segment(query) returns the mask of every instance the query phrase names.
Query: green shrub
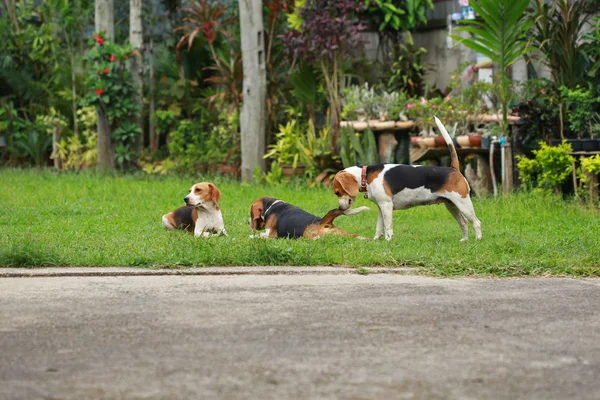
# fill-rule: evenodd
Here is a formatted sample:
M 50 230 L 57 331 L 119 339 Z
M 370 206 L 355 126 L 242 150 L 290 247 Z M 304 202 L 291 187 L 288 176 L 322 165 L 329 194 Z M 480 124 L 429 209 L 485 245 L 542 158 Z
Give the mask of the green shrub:
M 545 191 L 549 191 L 560 192 L 560 185 L 572 174 L 574 157 L 569 154 L 572 150 L 571 145 L 565 142 L 557 146 L 550 146 L 543 142 L 539 142 L 540 149 L 533 151 L 535 158 L 532 160 L 525 157 L 518 157 L 519 160 L 517 166 L 519 168 L 520 176 L 523 182 L 527 187 Z

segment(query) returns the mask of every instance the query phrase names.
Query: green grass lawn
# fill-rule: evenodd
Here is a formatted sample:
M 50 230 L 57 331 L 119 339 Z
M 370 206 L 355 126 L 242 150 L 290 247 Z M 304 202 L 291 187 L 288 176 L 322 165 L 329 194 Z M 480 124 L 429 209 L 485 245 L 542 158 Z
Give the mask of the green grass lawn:
M 483 240 L 476 242 L 470 226 L 470 242 L 460 243 L 460 228 L 443 205 L 420 207 L 394 213 L 394 237 L 392 241 L 364 241 L 351 238 L 330 236 L 317 241 L 301 240 L 269 240 L 249 239 L 249 206 L 256 198 L 266 195 L 282 199 L 320 216 L 337 206 L 337 199 L 330 190 L 297 186 L 256 186 L 218 178 L 197 177 L 189 178 L 134 176 L 109 177 L 92 174 L 58 174 L 48 171 L 0 169 L 0 266 L 23 267 L 46 266 L 114 266 L 169 267 L 236 265 L 297 265 L 402 266 L 420 267 L 423 273 L 438 275 L 470 275 L 477 274 L 503 276 L 530 275 L 555 275 L 600 276 L 600 217 L 597 212 L 554 196 L 517 194 L 496 199 L 474 200 L 474 206 L 483 228 Z M 221 207 L 229 237 L 197 238 L 180 231 L 166 231 L 161 224 L 161 215 L 181 206 L 191 184 L 204 180 L 212 180 L 222 191 Z M 337 218 L 336 224 L 345 230 L 369 237 L 374 236 L 377 213 L 374 203 L 360 198 L 357 205 L 369 205 L 372 211 L 357 215 Z

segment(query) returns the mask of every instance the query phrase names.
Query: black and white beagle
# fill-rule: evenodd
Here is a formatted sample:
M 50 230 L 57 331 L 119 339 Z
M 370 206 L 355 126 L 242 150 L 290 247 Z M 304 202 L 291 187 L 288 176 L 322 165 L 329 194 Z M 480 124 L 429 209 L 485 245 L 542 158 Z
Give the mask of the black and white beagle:
M 338 205 L 341 210 L 349 210 L 359 192 L 364 192 L 366 198 L 376 203 L 379 209 L 376 231 L 374 239 L 378 239 L 384 235 L 386 240 L 391 240 L 393 235 L 392 216 L 393 210 L 406 209 L 416 206 L 443 203 L 458 222 L 462 232 L 462 241 L 468 240 L 468 220 L 474 226 L 476 239 L 482 239 L 481 224 L 477 218 L 470 197 L 470 188 L 468 182 L 459 170 L 459 160 L 452 140 L 441 121 L 436 117 L 436 123 L 449 148 L 451 159 L 451 167 L 392 164 L 383 164 L 368 166 L 358 166 L 350 167 L 338 172 L 334 178 L 333 187 L 334 192 L 338 198 Z
M 203 182 L 193 185 L 189 190 L 189 194 L 184 197 L 185 206 L 179 208 L 174 211 L 162 216 L 162 222 L 164 227 L 170 230 L 181 229 L 189 232 L 193 232 L 196 237 L 202 236 L 206 237 L 215 235 L 227 235 L 224 225 L 222 214 L 218 202 L 221 197 L 221 192 L 214 184 L 207 182 Z
M 253 202 L 250 208 L 250 226 L 253 231 L 265 229 L 265 231 L 250 237 L 271 238 L 298 238 L 302 237 L 310 239 L 316 239 L 324 235 L 333 234 L 356 237 L 360 237 L 347 232 L 333 225 L 334 219 L 341 215 L 353 215 L 370 209 L 365 206 L 350 210 L 346 210 L 334 209 L 330 211 L 322 218 L 313 215 L 297 207 L 283 201 L 270 197 L 262 197 Z

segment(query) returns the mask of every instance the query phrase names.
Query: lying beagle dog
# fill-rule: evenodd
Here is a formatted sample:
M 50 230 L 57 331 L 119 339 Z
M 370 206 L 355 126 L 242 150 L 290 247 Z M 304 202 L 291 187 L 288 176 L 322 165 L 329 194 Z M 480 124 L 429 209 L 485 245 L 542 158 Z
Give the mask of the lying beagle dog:
M 350 210 L 332 209 L 322 219 L 286 202 L 270 197 L 261 197 L 252 203 L 250 210 L 250 226 L 253 231 L 266 229 L 258 235 L 252 235 L 251 238 L 257 237 L 262 238 L 298 238 L 302 237 L 310 239 L 316 239 L 324 235 L 333 234 L 356 237 L 361 236 L 349 233 L 333 225 L 334 219 L 341 215 L 352 215 L 369 210 L 369 208 L 365 206 Z
M 189 189 L 189 193 L 184 199 L 186 206 L 181 207 L 170 213 L 163 215 L 162 220 L 163 226 L 170 230 L 181 229 L 189 232 L 193 232 L 196 237 L 203 236 L 207 237 L 210 236 L 227 235 L 224 225 L 222 214 L 218 202 L 221 197 L 221 192 L 214 184 L 207 182 L 201 182 L 194 185 Z
M 393 210 L 407 209 L 414 206 L 444 203 L 447 208 L 457 221 L 462 231 L 462 241 L 468 240 L 468 220 L 474 226 L 476 239 L 482 239 L 481 224 L 477 218 L 470 197 L 470 188 L 466 179 L 459 171 L 459 160 L 452 140 L 441 121 L 436 116 L 435 121 L 449 148 L 451 159 L 451 167 L 392 164 L 383 164 L 368 166 L 356 166 L 347 168 L 337 173 L 333 182 L 333 190 L 338 199 L 338 205 L 341 210 L 349 210 L 359 192 L 364 192 L 366 198 L 376 203 L 379 209 L 376 231 L 374 239 L 378 239 L 384 235 L 386 240 L 391 240 L 393 235 L 392 216 Z

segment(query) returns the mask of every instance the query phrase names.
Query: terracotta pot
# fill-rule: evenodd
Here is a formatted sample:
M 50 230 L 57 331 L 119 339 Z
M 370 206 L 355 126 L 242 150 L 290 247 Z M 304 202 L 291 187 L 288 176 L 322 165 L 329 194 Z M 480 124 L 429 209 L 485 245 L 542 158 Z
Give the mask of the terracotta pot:
M 229 175 L 238 178 L 241 176 L 241 169 L 239 165 L 218 164 L 217 169 L 217 171 L 225 175 Z
M 468 136 L 469 138 L 470 147 L 475 148 L 479 148 L 481 147 L 482 137 L 480 134 L 476 134 Z
M 447 145 L 445 139 L 444 140 L 443 136 L 437 136 L 435 137 L 434 138 L 436 147 L 441 148 L 447 147 Z
M 303 165 L 297 165 L 295 169 L 292 165 L 281 165 L 282 170 L 282 174 L 286 177 L 298 176 L 302 176 L 303 175 L 305 170 L 305 166 Z
M 424 138 L 424 143 L 427 148 L 433 148 L 436 146 L 435 139 L 434 137 L 428 137 Z
M 427 147 L 424 142 L 424 138 L 420 137 L 417 139 L 417 143 L 419 147 L 424 149 L 427 148 Z
M 470 148 L 470 141 L 469 136 L 463 135 L 455 137 L 458 144 L 461 148 Z

